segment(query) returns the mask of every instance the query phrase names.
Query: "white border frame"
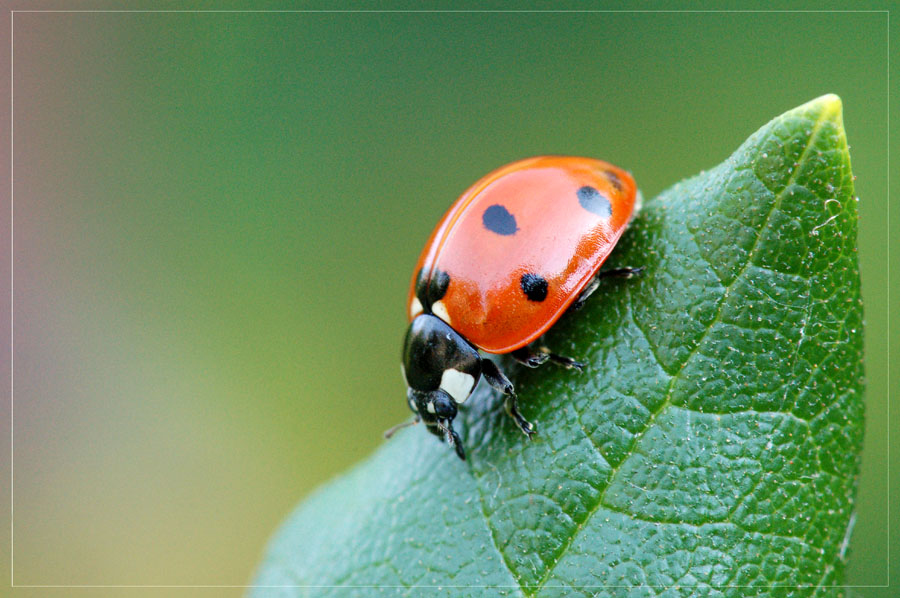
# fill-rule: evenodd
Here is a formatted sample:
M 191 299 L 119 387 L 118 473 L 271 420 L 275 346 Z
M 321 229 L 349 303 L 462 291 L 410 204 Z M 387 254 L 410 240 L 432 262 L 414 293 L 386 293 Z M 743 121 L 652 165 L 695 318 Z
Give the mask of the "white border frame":
M 66 585 L 15 584 L 14 579 L 14 261 L 14 25 L 15 13 L 377 13 L 479 13 L 483 14 L 502 13 L 763 13 L 880 13 L 886 15 L 887 42 L 887 80 L 886 149 L 887 173 L 886 182 L 887 202 L 888 256 L 886 277 L 888 310 L 890 305 L 890 55 L 890 10 L 655 10 L 578 10 L 472 10 L 458 9 L 388 10 L 375 9 L 349 10 L 242 10 L 238 9 L 230 10 L 158 10 L 146 9 L 124 10 L 107 9 L 87 10 L 48 10 L 10 9 L 10 16 L 10 588 L 170 588 L 230 588 L 234 589 L 263 588 L 395 588 L 399 589 L 426 588 L 474 588 L 521 589 L 519 585 L 499 586 L 418 585 L 414 586 L 392 585 L 217 585 L 127 585 L 80 584 Z M 889 525 L 887 539 L 886 562 L 887 582 L 882 585 L 843 585 L 819 586 L 825 588 L 889 588 L 891 571 L 890 548 L 890 402 L 890 321 L 889 317 L 887 340 L 887 473 L 887 494 L 886 517 Z M 647 588 L 668 589 L 675 586 L 634 585 L 587 585 L 576 589 L 629 588 Z M 760 586 L 726 585 L 715 588 L 759 588 Z M 800 588 L 796 586 L 776 585 L 769 588 Z M 851 529 L 855 518 L 855 512 L 850 523 Z

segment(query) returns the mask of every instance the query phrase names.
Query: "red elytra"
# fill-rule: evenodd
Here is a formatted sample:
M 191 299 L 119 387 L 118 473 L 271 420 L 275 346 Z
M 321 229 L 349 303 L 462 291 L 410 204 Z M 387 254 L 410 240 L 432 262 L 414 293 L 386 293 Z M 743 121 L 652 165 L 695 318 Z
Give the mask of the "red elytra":
M 490 353 L 507 353 L 527 345 L 545 333 L 572 304 L 606 260 L 632 217 L 637 190 L 630 173 L 603 161 L 584 157 L 540 156 L 514 162 L 489 173 L 466 190 L 439 221 L 418 260 L 408 294 L 407 310 L 410 321 L 424 311 L 415 290 L 439 271 L 450 277 L 442 299 L 429 309 L 478 348 Z

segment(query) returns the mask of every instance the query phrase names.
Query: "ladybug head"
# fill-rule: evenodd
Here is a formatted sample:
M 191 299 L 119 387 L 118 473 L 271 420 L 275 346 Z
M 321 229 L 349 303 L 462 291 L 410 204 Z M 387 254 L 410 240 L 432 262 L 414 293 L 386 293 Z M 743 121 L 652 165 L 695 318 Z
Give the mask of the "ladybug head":
M 476 349 L 446 323 L 432 314 L 421 314 L 412 321 L 406 335 L 402 357 L 403 372 L 408 386 L 407 400 L 410 407 L 435 435 L 442 437 L 454 447 L 460 458 L 464 459 L 465 455 L 458 434 L 453 430 L 452 423 L 457 414 L 457 407 L 466 400 L 474 389 L 481 375 L 481 359 Z

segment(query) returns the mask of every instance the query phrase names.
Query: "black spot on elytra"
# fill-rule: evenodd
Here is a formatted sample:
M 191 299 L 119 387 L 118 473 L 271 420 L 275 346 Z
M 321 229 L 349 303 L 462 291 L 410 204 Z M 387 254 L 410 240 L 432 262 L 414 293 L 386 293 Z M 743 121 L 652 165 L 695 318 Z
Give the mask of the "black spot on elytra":
M 604 174 L 609 182 L 613 186 L 616 191 L 622 191 L 622 186 L 620 178 L 617 176 L 615 172 L 611 171 L 605 171 Z
M 525 295 L 530 301 L 541 302 L 547 297 L 548 289 L 548 283 L 546 279 L 534 273 L 526 273 L 521 276 L 520 285 Z
M 415 295 L 423 306 L 426 306 L 428 277 L 423 267 L 419 271 L 416 276 L 415 291 Z
M 435 269 L 429 273 L 421 269 L 417 275 L 416 280 L 415 294 L 422 305 L 425 313 L 431 313 L 431 308 L 432 304 L 442 299 L 446 293 L 450 282 L 450 278 L 449 274 L 439 269 Z
M 610 218 L 612 210 L 610 200 L 595 188 L 590 186 L 584 186 L 577 190 L 577 195 L 580 205 L 585 209 L 603 218 Z
M 496 204 L 488 207 L 484 212 L 482 216 L 483 225 L 487 229 L 499 235 L 514 235 L 518 230 L 515 218 L 503 205 Z
M 446 293 L 450 282 L 450 278 L 449 274 L 439 269 L 435 269 L 432 274 L 428 290 L 428 298 L 430 305 L 442 299 Z

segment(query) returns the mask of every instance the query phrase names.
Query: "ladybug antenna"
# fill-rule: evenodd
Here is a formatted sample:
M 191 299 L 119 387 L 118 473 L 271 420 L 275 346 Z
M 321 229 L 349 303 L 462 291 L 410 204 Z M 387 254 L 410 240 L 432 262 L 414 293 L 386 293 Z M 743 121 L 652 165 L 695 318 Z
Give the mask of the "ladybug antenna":
M 401 429 L 415 425 L 420 422 L 420 418 L 417 416 L 412 420 L 408 421 L 397 424 L 390 428 L 384 432 L 384 437 L 387 439 L 391 438 L 395 433 Z

